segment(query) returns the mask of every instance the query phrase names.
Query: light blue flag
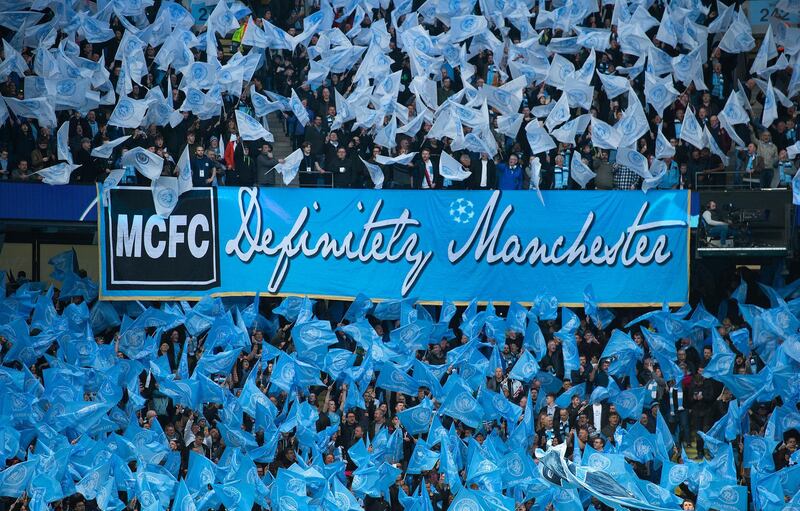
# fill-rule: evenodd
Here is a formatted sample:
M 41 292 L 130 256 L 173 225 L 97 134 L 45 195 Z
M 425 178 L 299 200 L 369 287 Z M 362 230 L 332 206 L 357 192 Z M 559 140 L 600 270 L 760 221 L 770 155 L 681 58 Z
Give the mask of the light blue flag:
M 479 403 L 482 405 L 484 413 L 484 419 L 489 419 L 496 420 L 505 419 L 511 422 L 515 422 L 519 417 L 522 412 L 521 407 L 509 401 L 502 392 L 495 392 L 489 391 L 482 387 L 479 391 L 478 398 Z
M 188 469 L 185 479 L 185 483 L 190 493 L 194 495 L 203 495 L 209 491 L 208 486 L 214 484 L 216 477 L 216 465 L 210 460 L 204 456 L 193 451 L 190 451 L 189 456 Z
M 645 405 L 645 399 L 649 393 L 646 387 L 638 387 L 638 388 L 627 390 L 611 396 L 610 401 L 615 404 L 617 411 L 623 419 L 638 419 Z
M 385 389 L 410 395 L 415 395 L 419 386 L 415 380 L 400 368 L 390 363 L 385 363 L 380 367 L 378 377 L 375 383 L 376 387 Z
M 418 405 L 399 412 L 398 416 L 403 426 L 409 434 L 414 435 L 420 434 L 428 431 L 434 414 L 433 406 L 430 400 L 426 396 Z
M 712 481 L 706 486 L 701 488 L 697 500 L 697 510 L 700 511 L 716 510 L 721 511 L 747 511 L 748 507 L 748 488 L 745 486 L 741 486 L 720 481 Z
M 619 447 L 618 452 L 631 459 L 638 461 L 642 463 L 646 463 L 654 458 L 657 451 L 656 442 L 659 440 L 638 422 L 627 430 L 627 432 L 623 437 Z
M 525 332 L 523 343 L 526 352 L 529 350 L 533 352 L 536 360 L 541 360 L 547 352 L 546 342 L 544 336 L 538 324 L 538 319 L 532 310 L 528 312 L 528 323 Z
M 229 374 L 241 353 L 241 349 L 232 349 L 234 350 L 225 351 L 214 354 L 206 353 L 200 358 L 195 368 L 195 372 L 203 375 L 222 374 Z
M 728 346 L 725 340 L 719 334 L 716 329 L 711 329 L 712 339 L 712 344 L 713 354 L 712 358 L 703 370 L 704 377 L 711 378 L 717 378 L 721 376 L 731 374 L 735 360 L 736 355 Z
M 445 395 L 439 413 L 460 421 L 472 428 L 476 428 L 482 423 L 482 408 L 470 392 L 460 385 L 454 385 Z
M 296 321 L 301 311 L 304 304 L 304 298 L 296 296 L 289 296 L 284 298 L 280 304 L 273 309 L 273 313 L 284 317 L 287 321 L 292 322 Z M 310 302 L 312 306 L 316 302 L 312 299 Z
M 581 398 L 582 401 L 585 396 L 586 390 L 586 383 L 579 383 L 581 384 L 574 385 L 568 390 L 567 390 L 557 397 L 555 402 L 556 406 L 562 408 L 566 408 L 570 405 L 572 397 L 576 395 Z M 619 407 L 617 407 L 618 413 L 619 411 Z
M 178 482 L 177 491 L 174 498 L 173 508 L 177 511 L 197 511 L 194 499 L 190 493 L 186 483 L 184 479 L 182 479 Z
M 539 365 L 527 349 L 524 349 L 522 353 L 508 374 L 509 378 L 515 379 L 527 383 L 533 379 L 539 371 Z
M 373 303 L 367 296 L 360 292 L 351 303 L 344 316 L 344 319 L 352 323 L 364 318 L 368 314 L 370 313 L 373 307 Z
M 745 434 L 744 437 L 744 444 L 742 462 L 744 468 L 750 468 L 755 467 L 759 470 L 768 472 L 774 470 L 774 463 L 772 454 L 780 441 L 765 437 Z
M 432 451 L 423 440 L 418 440 L 414 448 L 411 458 L 408 463 L 407 473 L 412 474 L 419 474 L 422 472 L 432 470 L 435 465 L 439 460 L 439 453 Z
M 564 367 L 565 375 L 569 375 L 574 370 L 579 369 L 579 355 L 574 334 L 580 326 L 580 320 L 569 308 L 561 307 L 562 317 L 562 326 L 560 330 L 553 335 L 561 340 L 564 360 Z
M 0 472 L 0 495 L 17 498 L 21 497 L 23 493 L 27 491 L 29 485 L 39 461 L 36 456 L 29 456 L 29 460 L 24 462 L 18 463 L 7 468 Z
M 614 318 L 613 312 L 598 307 L 596 301 L 593 288 L 591 284 L 588 284 L 584 291 L 584 306 L 586 315 L 590 317 L 596 326 L 601 329 L 606 328 Z
M 610 359 L 609 374 L 615 376 L 622 376 L 630 374 L 635 368 L 636 362 L 642 359 L 643 355 L 643 351 L 641 347 L 636 344 L 629 335 L 619 330 L 615 329 L 601 355 L 601 359 Z

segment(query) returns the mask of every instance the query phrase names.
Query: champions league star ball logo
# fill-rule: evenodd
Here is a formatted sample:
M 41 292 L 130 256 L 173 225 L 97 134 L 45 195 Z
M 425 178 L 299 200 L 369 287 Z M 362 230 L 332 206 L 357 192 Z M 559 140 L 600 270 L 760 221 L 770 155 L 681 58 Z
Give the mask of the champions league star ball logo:
M 459 198 L 450 203 L 449 213 L 454 222 L 461 224 L 469 224 L 475 216 L 474 204 L 470 200 L 463 198 Z

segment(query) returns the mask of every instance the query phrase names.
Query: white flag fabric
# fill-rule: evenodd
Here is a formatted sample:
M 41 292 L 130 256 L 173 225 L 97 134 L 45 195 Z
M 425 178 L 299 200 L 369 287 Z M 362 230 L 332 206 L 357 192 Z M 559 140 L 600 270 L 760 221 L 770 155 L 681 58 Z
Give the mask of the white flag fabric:
M 657 187 L 663 179 L 668 169 L 666 163 L 660 160 L 654 160 L 652 165 L 651 165 L 648 177 L 644 178 L 642 185 L 642 189 L 645 194 L 650 190 Z
M 43 182 L 52 185 L 65 185 L 69 183 L 71 173 L 80 166 L 64 162 L 62 162 L 50 167 L 45 168 L 35 173 L 43 177 Z
M 790 159 L 796 157 L 799 153 L 800 155 L 800 141 L 799 141 L 794 144 L 788 147 L 787 148 L 787 154 Z
M 73 162 L 73 158 L 69 146 L 69 123 L 65 122 L 59 129 L 57 133 L 57 156 L 60 161 L 65 161 L 71 165 Z
M 546 119 L 544 123 L 548 130 L 551 131 L 556 127 L 570 119 L 569 101 L 566 93 L 562 93 L 560 97 Z
M 679 94 L 673 85 L 671 76 L 667 75 L 663 79 L 649 73 L 645 73 L 645 95 L 647 102 L 655 108 L 659 115 L 663 117 L 663 113 L 666 108 L 673 103 Z
M 148 109 L 150 101 L 146 100 L 136 100 L 126 96 L 122 96 L 119 100 L 108 121 L 109 125 L 125 128 L 137 128 L 141 126 Z
M 244 112 L 240 110 L 236 110 L 235 115 L 239 136 L 245 141 L 261 140 L 262 139 L 268 142 L 274 142 L 274 138 L 272 134 L 264 128 L 264 126 L 255 119 Z
M 777 103 L 774 89 L 770 77 L 765 95 L 764 107 L 762 115 L 762 120 L 761 124 L 765 127 L 769 128 L 778 116 Z
M 418 133 L 422 126 L 424 122 L 425 118 L 427 112 L 424 111 L 408 122 L 401 127 L 397 129 L 396 134 L 405 134 L 410 137 L 414 137 Z
M 512 138 L 515 138 L 519 131 L 524 117 L 520 112 L 516 114 L 508 115 L 502 115 L 497 117 L 497 126 L 496 130 L 500 133 Z
M 609 99 L 613 99 L 629 90 L 630 86 L 628 79 L 623 77 L 601 73 L 597 73 L 603 85 L 603 90 Z
M 394 157 L 388 157 L 381 155 L 376 155 L 376 162 L 382 165 L 399 164 L 404 165 L 410 163 L 418 153 L 414 152 L 398 155 Z
M 685 141 L 697 148 L 701 149 L 705 147 L 704 134 L 699 124 L 691 107 L 688 107 L 685 113 L 680 135 L 680 139 Z
M 749 21 L 740 10 L 736 15 L 734 22 L 729 27 L 719 44 L 719 48 L 728 53 L 742 53 L 747 52 L 755 47 L 755 41 L 752 35 L 752 32 Z
M 103 206 L 107 207 L 109 203 L 110 193 L 110 189 L 117 188 L 125 173 L 125 169 L 115 169 L 110 171 L 102 185 L 102 196 Z
M 463 181 L 471 175 L 471 172 L 463 170 L 461 163 L 456 160 L 449 154 L 443 151 L 441 154 L 439 162 L 439 172 L 442 177 L 453 181 Z
M 729 159 L 719 146 L 707 127 L 704 127 L 704 134 L 707 145 L 712 153 L 719 157 L 723 163 L 723 165 L 727 167 L 729 163 Z
M 293 88 L 292 95 L 290 101 L 290 106 L 291 110 L 294 114 L 299 122 L 302 126 L 306 126 L 310 120 L 309 115 L 306 109 L 303 105 L 300 99 L 296 93 Z
M 362 162 L 367 170 L 372 181 L 375 189 L 382 189 L 384 182 L 384 175 L 383 171 L 379 165 L 367 162 L 363 158 L 359 158 Z
M 797 172 L 792 179 L 792 187 L 793 205 L 800 205 L 800 172 Z
M 531 164 L 530 187 L 536 191 L 539 199 L 543 206 L 545 206 L 542 193 L 540 189 L 541 171 L 541 163 L 539 157 L 534 157 Z
M 546 152 L 557 147 L 552 138 L 545 129 L 539 126 L 538 122 L 534 119 L 526 125 L 526 133 L 527 139 L 531 148 L 531 153 L 535 155 Z
M 189 150 L 189 145 L 187 144 L 176 165 L 176 170 L 178 174 L 178 187 L 179 195 L 193 188 L 192 171 Z
M 304 154 L 302 149 L 297 149 L 284 159 L 283 163 L 280 163 L 274 167 L 282 176 L 284 185 L 289 185 L 295 178 L 298 172 L 300 163 L 303 161 Z
M 54 106 L 48 99 L 42 97 L 20 100 L 15 98 L 5 97 L 3 98 L 11 111 L 16 115 L 20 117 L 35 119 L 39 122 L 40 126 L 52 128 L 55 128 L 57 124 Z
M 276 102 L 270 101 L 267 97 L 256 92 L 255 86 L 251 86 L 250 93 L 251 101 L 256 114 L 259 116 L 265 116 L 272 112 L 282 110 L 282 106 L 280 102 Z
M 160 176 L 151 182 L 151 190 L 157 215 L 163 218 L 169 217 L 177 204 L 179 195 L 179 181 L 178 177 Z
M 676 153 L 675 149 L 671 144 L 669 140 L 663 135 L 662 127 L 663 126 L 659 125 L 655 145 L 655 156 L 657 159 L 661 159 L 674 157 L 675 153 Z
M 646 157 L 637 151 L 635 147 L 631 146 L 624 147 L 619 147 L 616 156 L 616 162 L 628 168 L 644 179 L 650 177 L 649 165 Z
M 649 124 L 639 99 L 631 88 L 628 94 L 628 101 L 629 105 L 620 121 L 614 126 L 618 132 L 623 141 L 628 141 L 637 140 L 650 130 Z
M 570 177 L 580 185 L 584 190 L 586 186 L 596 175 L 581 159 L 580 153 L 573 151 L 570 166 Z
M 565 86 L 563 95 L 566 95 L 568 100 L 569 106 L 572 108 L 580 107 L 587 111 L 590 111 L 594 97 L 594 87 L 591 86 L 576 80 L 567 82 Z
M 135 147 L 124 154 L 121 159 L 121 166 L 133 166 L 136 170 L 149 179 L 154 180 L 160 176 L 163 168 L 163 158 L 141 147 Z
M 90 156 L 106 159 L 111 157 L 115 148 L 129 139 L 131 135 L 127 135 L 122 137 L 117 138 L 93 149 Z
M 728 122 L 732 125 L 743 124 L 749 122 L 750 118 L 747 112 L 740 102 L 738 93 L 735 91 L 731 91 L 724 108 L 720 115 L 725 117 Z
M 616 149 L 622 140 L 617 130 L 613 127 L 597 118 L 592 117 L 591 122 L 592 131 L 591 134 L 591 142 L 594 147 L 606 149 Z

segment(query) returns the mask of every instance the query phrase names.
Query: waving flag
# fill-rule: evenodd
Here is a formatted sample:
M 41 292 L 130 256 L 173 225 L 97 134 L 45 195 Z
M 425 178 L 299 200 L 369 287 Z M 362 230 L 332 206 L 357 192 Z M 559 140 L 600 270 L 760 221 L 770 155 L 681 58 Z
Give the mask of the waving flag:
M 137 100 L 126 97 L 122 97 L 118 101 L 114 110 L 109 118 L 108 122 L 110 125 L 125 128 L 137 128 L 142 125 L 145 116 L 148 108 L 151 103 L 151 100 Z
M 439 172 L 442 177 L 453 181 L 463 181 L 471 175 L 471 171 L 465 171 L 462 166 L 461 163 L 456 160 L 446 152 L 442 152 L 440 156 L 439 167 Z
M 91 153 L 91 156 L 99 158 L 106 158 L 106 159 L 111 157 L 115 148 L 129 139 L 131 135 L 126 135 L 105 143 L 93 149 Z
M 589 181 L 590 181 L 596 177 L 596 173 L 589 168 L 581 159 L 580 153 L 573 151 L 573 153 L 570 164 L 570 177 L 582 187 L 580 188 L 585 188 Z
M 682 127 L 681 128 L 679 138 L 687 142 L 697 148 L 701 149 L 706 146 L 703 132 L 690 106 L 688 107 L 685 113 Z
M 238 131 L 241 138 L 246 141 L 259 140 L 263 139 L 268 142 L 274 142 L 274 138 L 272 134 L 263 127 L 262 124 L 257 121 L 252 117 L 240 110 L 236 110 L 235 114 Z
M 281 174 L 284 185 L 288 186 L 296 177 L 299 169 L 300 164 L 304 157 L 303 149 L 297 149 L 284 159 L 284 161 L 275 166 L 275 170 Z
M 144 176 L 152 180 L 157 179 L 161 174 L 163 167 L 163 158 L 141 147 L 135 147 L 124 154 L 121 159 L 121 166 L 132 166 Z

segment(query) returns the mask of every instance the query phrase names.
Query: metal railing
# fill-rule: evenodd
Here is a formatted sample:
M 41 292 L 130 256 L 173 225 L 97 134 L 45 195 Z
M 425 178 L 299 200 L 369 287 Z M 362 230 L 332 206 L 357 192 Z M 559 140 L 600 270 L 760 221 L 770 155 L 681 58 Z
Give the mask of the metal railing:
M 694 189 L 698 191 L 709 190 L 768 190 L 781 189 L 786 187 L 779 184 L 777 187 L 768 186 L 763 188 L 761 185 L 760 175 L 755 173 L 749 173 L 742 171 L 717 171 L 713 172 L 699 172 L 694 175 Z

